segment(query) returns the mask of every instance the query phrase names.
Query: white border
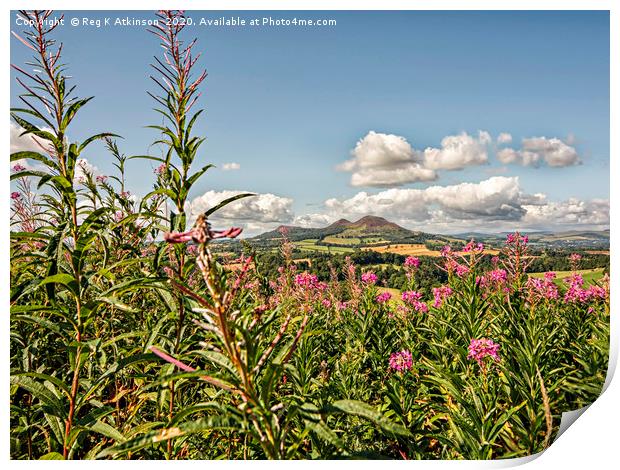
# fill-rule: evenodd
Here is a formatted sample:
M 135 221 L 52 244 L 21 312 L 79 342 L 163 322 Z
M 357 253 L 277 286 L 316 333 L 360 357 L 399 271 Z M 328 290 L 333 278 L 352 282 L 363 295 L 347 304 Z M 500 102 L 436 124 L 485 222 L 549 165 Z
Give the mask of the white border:
M 10 104 L 9 71 L 9 11 L 21 8 L 51 8 L 65 10 L 153 10 L 157 8 L 183 8 L 194 11 L 203 10 L 557 10 L 610 10 L 611 44 L 611 108 L 610 123 L 611 131 L 610 175 L 618 175 L 618 101 L 617 84 L 620 79 L 618 68 L 620 58 L 618 24 L 620 2 L 609 0 L 467 0 L 408 0 L 313 0 L 249 0 L 227 1 L 223 0 L 203 1 L 194 0 L 141 2 L 133 0 L 110 0 L 86 4 L 83 0 L 66 0 L 30 1 L 4 0 L 3 33 L 0 37 L 0 51 L 5 69 L 1 96 L 3 108 L 8 111 Z M 612 313 L 612 345 L 610 360 L 610 372 L 603 395 L 545 452 L 537 458 L 489 462 L 464 461 L 416 462 L 386 462 L 379 465 L 400 466 L 406 465 L 421 468 L 492 468 L 515 466 L 530 460 L 529 468 L 612 468 L 611 462 L 617 462 L 616 449 L 618 445 L 617 423 L 620 418 L 620 380 L 610 380 L 617 362 L 619 329 L 617 315 Z M 0 413 L 1 430 L 0 443 L 5 459 L 9 461 L 9 410 L 8 406 L 9 352 L 8 334 L 9 330 L 8 300 L 9 258 L 9 185 L 0 196 L 0 203 L 3 209 L 2 228 L 4 243 L 0 243 L 0 253 L 4 260 L 0 288 L 5 307 L 0 318 L 4 339 L 2 343 L 2 391 L 4 398 Z M 612 312 L 616 311 L 616 302 L 618 263 L 615 246 L 619 227 L 614 216 L 620 190 L 612 183 L 610 192 L 611 214 Z M 232 467 L 250 466 L 289 467 L 291 462 L 216 462 L 184 461 L 171 463 L 169 465 Z M 321 462 L 299 461 L 294 466 L 325 465 L 351 466 L 369 468 L 377 463 L 366 461 L 344 462 Z M 5 131 L 1 134 L 3 149 L 9 149 L 9 116 L 5 115 Z M 50 462 L 28 465 L 82 465 L 74 462 Z M 8 181 L 8 165 L 1 165 L 4 181 Z M 134 462 L 118 461 L 115 465 L 134 465 Z M 10 466 L 23 467 L 24 463 L 11 461 Z M 148 462 L 158 467 L 169 466 L 165 463 Z M 93 465 L 109 465 L 109 462 L 96 461 Z

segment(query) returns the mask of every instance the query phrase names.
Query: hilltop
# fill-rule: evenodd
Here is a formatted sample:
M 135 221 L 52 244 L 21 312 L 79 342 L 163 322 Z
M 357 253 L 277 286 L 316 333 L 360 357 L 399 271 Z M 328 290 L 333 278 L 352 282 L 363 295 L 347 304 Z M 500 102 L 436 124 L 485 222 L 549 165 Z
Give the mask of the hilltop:
M 423 243 L 428 240 L 446 241 L 444 237 L 419 231 L 409 230 L 382 217 L 367 215 L 354 222 L 345 219 L 341 219 L 323 228 L 310 228 L 282 225 L 276 229 L 251 238 L 256 241 L 279 241 L 282 237 L 281 231 L 286 231 L 287 238 L 292 241 L 313 240 L 322 245 L 356 245 L 360 246 L 393 243 Z

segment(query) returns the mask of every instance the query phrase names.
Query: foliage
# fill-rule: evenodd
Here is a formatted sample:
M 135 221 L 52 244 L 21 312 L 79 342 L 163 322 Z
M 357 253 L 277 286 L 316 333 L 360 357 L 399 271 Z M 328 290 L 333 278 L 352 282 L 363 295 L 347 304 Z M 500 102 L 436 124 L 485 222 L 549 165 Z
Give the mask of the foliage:
M 162 93 L 152 94 L 164 123 L 155 127 L 161 155 L 124 156 L 111 132 L 97 133 L 81 142 L 70 142 L 71 126 L 80 108 L 91 100 L 74 98 L 51 27 L 44 26 L 51 11 L 21 11 L 32 26 L 17 38 L 33 51 L 36 74 L 17 66 L 24 107 L 12 109 L 12 118 L 40 145 L 42 151 L 11 154 L 18 191 L 12 195 L 11 270 L 11 457 L 18 459 L 274 459 L 323 458 L 489 459 L 530 455 L 550 445 L 562 412 L 592 403 L 601 391 L 607 369 L 609 328 L 609 277 L 586 287 L 577 271 L 587 258 L 567 260 L 571 275 L 557 285 L 550 274 L 533 282 L 525 272 L 532 260 L 523 236 L 511 233 L 499 258 L 491 258 L 475 243 L 442 251 L 443 258 L 417 258 L 371 252 L 354 252 L 349 256 L 316 256 L 309 265 L 296 262 L 292 242 L 282 237 L 277 253 L 258 253 L 248 244 L 231 259 L 218 241 L 237 237 L 242 229 L 215 230 L 209 222 L 225 204 L 252 195 L 240 194 L 196 216 L 185 211 L 192 188 L 212 165 L 198 165 L 202 140 L 191 132 L 202 111 L 191 112 L 206 74 L 193 75 L 195 42 L 183 43 L 183 12 L 159 11 L 160 25 L 152 31 L 160 40 L 165 55 L 155 59 L 156 85 Z M 139 201 L 126 189 L 125 162 L 134 158 L 158 162 L 152 191 Z M 94 141 L 103 139 L 118 173 L 106 176 L 92 174 L 81 156 Z M 401 300 L 385 293 L 383 284 L 403 290 Z

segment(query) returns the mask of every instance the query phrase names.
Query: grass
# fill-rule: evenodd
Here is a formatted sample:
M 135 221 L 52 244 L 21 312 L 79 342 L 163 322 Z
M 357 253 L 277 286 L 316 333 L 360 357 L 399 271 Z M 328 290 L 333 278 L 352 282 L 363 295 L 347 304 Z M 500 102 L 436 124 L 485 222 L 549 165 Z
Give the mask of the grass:
M 297 242 L 295 242 L 295 246 L 302 251 L 316 252 L 345 253 L 352 252 L 355 250 L 353 248 L 344 246 L 340 247 L 317 245 L 317 239 L 308 239 Z

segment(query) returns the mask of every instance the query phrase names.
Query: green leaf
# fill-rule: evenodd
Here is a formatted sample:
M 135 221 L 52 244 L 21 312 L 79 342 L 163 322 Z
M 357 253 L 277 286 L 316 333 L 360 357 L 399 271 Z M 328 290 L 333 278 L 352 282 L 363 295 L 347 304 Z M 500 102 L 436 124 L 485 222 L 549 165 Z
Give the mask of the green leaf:
M 251 193 L 242 193 L 224 200 L 215 206 L 209 209 L 205 212 L 205 215 L 208 216 L 219 210 L 224 207 L 230 203 L 231 203 L 242 198 L 253 196 L 255 196 L 255 194 Z
M 340 400 L 333 403 L 331 406 L 347 414 L 358 416 L 369 420 L 380 426 L 383 430 L 396 435 L 411 437 L 411 433 L 403 426 L 393 422 L 369 405 L 363 402 L 354 400 Z
M 57 452 L 50 452 L 46 454 L 45 454 L 38 459 L 39 460 L 64 460 L 64 459 L 63 455 Z

